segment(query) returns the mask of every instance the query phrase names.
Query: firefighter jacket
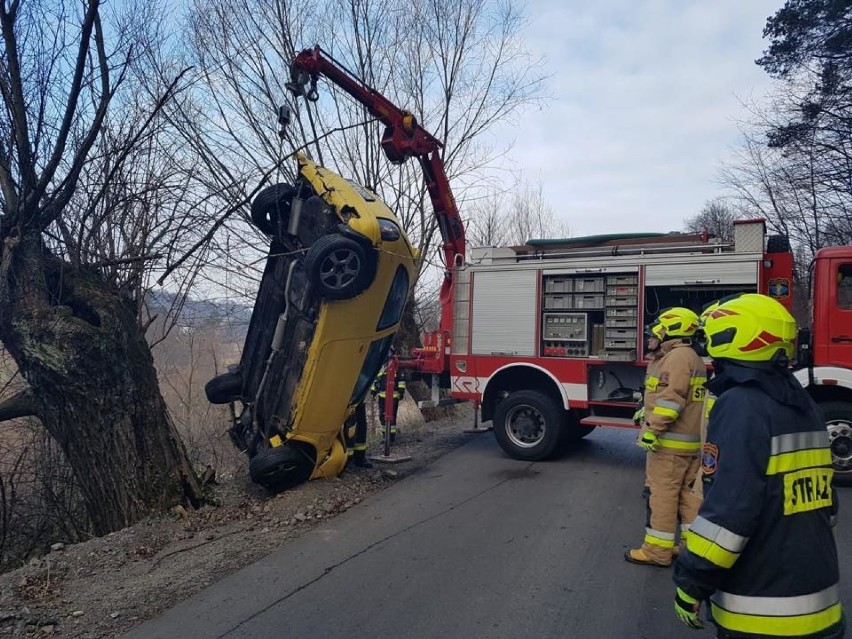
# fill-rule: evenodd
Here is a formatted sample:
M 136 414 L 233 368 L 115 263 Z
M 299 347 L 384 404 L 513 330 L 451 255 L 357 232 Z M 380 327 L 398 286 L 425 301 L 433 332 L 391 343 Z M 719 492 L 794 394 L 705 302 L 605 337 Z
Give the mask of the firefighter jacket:
M 662 357 L 658 360 L 654 370 L 658 371 L 656 378 L 649 376 L 646 380 L 644 414 L 647 428 L 657 435 L 660 451 L 679 455 L 694 456 L 700 453 L 700 433 L 706 377 L 706 366 L 687 340 L 675 339 L 664 342 L 661 346 Z
M 386 398 L 387 378 L 387 372 L 384 368 L 376 378 L 371 387 L 371 393 L 375 396 L 382 398 Z M 405 380 L 401 376 L 397 375 L 395 381 L 393 397 L 394 400 L 399 400 L 402 398 L 407 387 Z
M 833 469 L 827 433 L 821 412 L 787 369 L 757 369 L 725 361 L 708 384 L 708 390 L 718 396 L 712 409 L 702 459 L 704 478 L 704 500 L 698 516 L 692 524 L 685 549 L 677 560 L 673 580 L 688 594 L 700 600 L 710 597 L 711 618 L 727 637 L 807 637 L 811 639 L 840 636 L 843 621 L 838 589 L 838 561 L 832 526 L 837 501 L 832 486 Z

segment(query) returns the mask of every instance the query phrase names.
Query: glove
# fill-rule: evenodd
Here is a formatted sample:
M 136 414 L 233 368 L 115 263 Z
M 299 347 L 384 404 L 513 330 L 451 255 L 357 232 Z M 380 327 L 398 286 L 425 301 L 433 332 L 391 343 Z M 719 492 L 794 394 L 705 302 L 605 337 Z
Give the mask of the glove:
M 700 629 L 704 628 L 704 624 L 699 617 L 700 602 L 678 587 L 676 591 L 675 602 L 675 612 L 679 620 L 687 626 L 693 629 Z
M 637 442 L 637 445 L 649 452 L 655 452 L 659 447 L 656 434 L 649 430 L 644 430 L 641 437 Z
M 644 407 L 645 406 L 641 407 L 634 413 L 633 418 L 634 424 L 638 425 L 642 425 L 644 421 L 645 411 Z

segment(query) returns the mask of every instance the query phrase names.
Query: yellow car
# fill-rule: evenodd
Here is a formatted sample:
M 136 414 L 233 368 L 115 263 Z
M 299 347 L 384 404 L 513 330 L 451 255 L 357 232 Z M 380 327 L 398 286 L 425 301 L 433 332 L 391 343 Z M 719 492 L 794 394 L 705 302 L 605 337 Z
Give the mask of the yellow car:
M 270 250 L 246 338 L 240 364 L 206 383 L 208 401 L 217 404 L 239 402 L 242 407 L 229 433 L 236 446 L 249 454 L 251 480 L 276 492 L 310 479 L 339 475 L 347 461 L 343 423 L 369 390 L 370 384 L 386 360 L 414 281 L 419 256 L 389 208 L 371 191 L 347 180 L 298 154 L 299 177 L 294 185 L 276 184 L 261 191 L 251 205 L 252 221 L 271 238 Z

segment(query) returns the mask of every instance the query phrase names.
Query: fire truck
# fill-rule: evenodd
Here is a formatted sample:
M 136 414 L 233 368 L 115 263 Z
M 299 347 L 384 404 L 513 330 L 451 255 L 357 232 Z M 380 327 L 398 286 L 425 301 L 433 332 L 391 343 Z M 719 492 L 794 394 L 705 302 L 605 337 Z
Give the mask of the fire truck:
M 634 427 L 632 416 L 641 397 L 645 362 L 643 331 L 666 307 L 681 306 L 700 312 L 708 303 L 736 292 L 758 292 L 772 296 L 791 309 L 794 289 L 792 256 L 785 238 L 766 235 L 764 220 L 745 220 L 735 223 L 733 242 L 722 242 L 706 236 L 678 234 L 642 234 L 532 241 L 520 247 L 472 249 L 467 263 L 455 270 L 454 327 L 450 348 L 450 381 L 452 396 L 479 403 L 483 420 L 492 420 L 496 440 L 508 455 L 523 460 L 544 460 L 600 426 Z M 824 410 L 838 477 L 852 480 L 852 281 L 852 246 L 822 249 L 814 259 L 813 329 L 801 331 L 796 376 Z
M 443 242 L 444 278 L 440 294 L 441 317 L 438 329 L 423 336 L 423 346 L 397 362 L 431 384 L 432 406 L 448 399 L 473 401 L 484 421 L 491 421 L 497 442 L 510 457 L 535 461 L 550 458 L 600 426 L 635 427 L 632 417 L 641 396 L 645 365 L 644 330 L 666 307 L 685 306 L 698 312 L 708 303 L 735 292 L 758 292 L 770 295 L 791 309 L 796 286 L 789 243 L 781 236 L 767 236 L 764 220 L 743 220 L 735 223 L 732 242 L 701 235 L 673 234 L 625 234 L 554 240 L 531 240 L 522 246 L 477 248 L 466 253 L 464 230 L 443 165 L 440 141 L 423 129 L 410 112 L 400 109 L 316 46 L 297 55 L 291 67 L 292 86 L 309 100 L 317 100 L 317 79 L 322 76 L 339 86 L 386 126 L 380 145 L 390 161 L 397 164 L 415 157 L 420 163 Z M 800 333 L 795 375 L 824 411 L 838 480 L 852 481 L 852 245 L 819 250 L 812 266 L 812 319 Z

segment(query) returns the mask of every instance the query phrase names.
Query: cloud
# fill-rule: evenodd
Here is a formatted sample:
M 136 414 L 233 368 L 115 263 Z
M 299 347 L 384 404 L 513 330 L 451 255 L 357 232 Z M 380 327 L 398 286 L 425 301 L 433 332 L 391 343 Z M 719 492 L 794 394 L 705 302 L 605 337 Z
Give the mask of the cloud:
M 738 137 L 736 122 L 748 116 L 741 103 L 766 92 L 770 79 L 754 62 L 766 46 L 761 37 L 766 18 L 782 6 L 780 1 L 696 0 L 606 0 L 596 3 L 583 1 L 533 0 L 527 4 L 531 22 L 523 35 L 529 49 L 546 57 L 545 72 L 552 76 L 547 89 L 553 97 L 542 109 L 530 109 L 496 135 L 498 142 L 515 141 L 507 159 L 529 179 L 542 181 L 546 198 L 577 235 L 626 231 L 666 231 L 680 228 L 684 219 L 697 213 L 705 201 L 724 192 L 716 180 L 719 163 L 730 158 Z

